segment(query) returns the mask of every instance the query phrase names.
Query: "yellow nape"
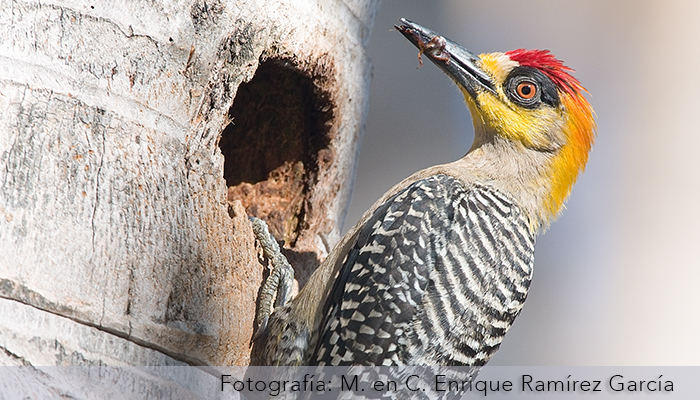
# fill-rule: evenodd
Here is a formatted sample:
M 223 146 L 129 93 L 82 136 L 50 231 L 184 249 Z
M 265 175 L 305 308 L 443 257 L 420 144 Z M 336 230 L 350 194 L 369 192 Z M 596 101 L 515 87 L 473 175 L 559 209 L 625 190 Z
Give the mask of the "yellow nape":
M 593 116 L 593 111 L 590 105 L 581 93 L 570 94 L 566 93 L 560 93 L 562 105 L 565 112 L 562 130 L 567 141 L 557 153 L 551 164 L 552 182 L 551 196 L 546 206 L 550 218 L 554 218 L 561 210 L 580 172 L 584 170 L 588 160 L 589 152 L 595 140 L 596 126 Z

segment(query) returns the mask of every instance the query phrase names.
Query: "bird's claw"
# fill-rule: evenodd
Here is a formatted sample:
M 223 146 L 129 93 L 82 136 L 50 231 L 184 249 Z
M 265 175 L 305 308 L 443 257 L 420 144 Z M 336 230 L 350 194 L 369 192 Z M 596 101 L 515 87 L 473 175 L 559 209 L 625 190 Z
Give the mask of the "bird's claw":
M 270 233 L 267 224 L 261 219 L 254 217 L 248 217 L 252 224 L 253 231 L 263 250 L 264 256 L 269 259 L 272 266 L 270 274 L 265 281 L 262 286 L 258 301 L 258 307 L 257 318 L 259 325 L 254 336 L 254 340 L 262 335 L 266 328 L 270 316 L 274 308 L 282 306 L 291 300 L 291 295 L 294 278 L 294 271 L 284 255 L 283 255 L 277 242 Z

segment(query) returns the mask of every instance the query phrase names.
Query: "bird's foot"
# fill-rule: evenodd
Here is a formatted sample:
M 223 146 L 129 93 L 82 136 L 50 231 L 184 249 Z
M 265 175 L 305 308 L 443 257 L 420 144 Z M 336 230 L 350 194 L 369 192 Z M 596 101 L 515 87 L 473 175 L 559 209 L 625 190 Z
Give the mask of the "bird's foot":
M 266 329 L 267 322 L 274 308 L 282 306 L 291 300 L 291 296 L 294 277 L 294 271 L 285 256 L 281 253 L 280 248 L 276 240 L 270 233 L 267 224 L 261 219 L 254 217 L 249 217 L 253 227 L 253 231 L 263 250 L 263 254 L 269 260 L 272 267 L 269 275 L 262 286 L 258 301 L 258 305 L 257 320 L 259 325 L 254 336 L 254 340 L 258 338 Z

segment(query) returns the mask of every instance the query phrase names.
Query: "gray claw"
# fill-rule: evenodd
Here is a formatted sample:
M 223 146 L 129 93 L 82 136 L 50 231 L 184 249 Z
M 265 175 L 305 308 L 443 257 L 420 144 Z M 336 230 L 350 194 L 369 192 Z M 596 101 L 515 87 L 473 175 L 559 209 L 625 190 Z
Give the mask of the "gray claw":
M 265 257 L 269 259 L 272 266 L 270 274 L 263 284 L 259 298 L 259 304 L 257 318 L 260 324 L 254 336 L 254 339 L 260 336 L 267 326 L 267 322 L 274 308 L 282 306 L 291 300 L 291 291 L 294 278 L 294 271 L 284 255 L 281 253 L 279 245 L 269 232 L 267 224 L 261 219 L 254 217 L 249 217 L 256 237 L 260 243 Z

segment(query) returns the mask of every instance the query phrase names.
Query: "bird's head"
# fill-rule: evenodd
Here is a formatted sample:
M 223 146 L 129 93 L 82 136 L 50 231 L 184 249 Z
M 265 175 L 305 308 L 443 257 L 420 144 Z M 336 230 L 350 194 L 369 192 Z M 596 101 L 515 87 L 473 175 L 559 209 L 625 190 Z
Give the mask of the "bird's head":
M 547 165 L 543 166 L 543 174 L 548 176 L 550 188 L 542 206 L 546 211 L 544 216 L 545 222 L 556 216 L 568 196 L 579 173 L 584 169 L 595 135 L 595 124 L 591 107 L 583 95 L 586 90 L 581 85 L 571 74 L 572 70 L 546 50 L 516 50 L 503 53 L 494 53 L 475 55 L 456 43 L 428 29 L 402 18 L 402 24 L 395 27 L 420 49 L 419 57 L 425 55 L 451 78 L 463 92 L 475 125 L 475 141 L 472 149 L 501 138 L 512 144 L 546 155 Z

